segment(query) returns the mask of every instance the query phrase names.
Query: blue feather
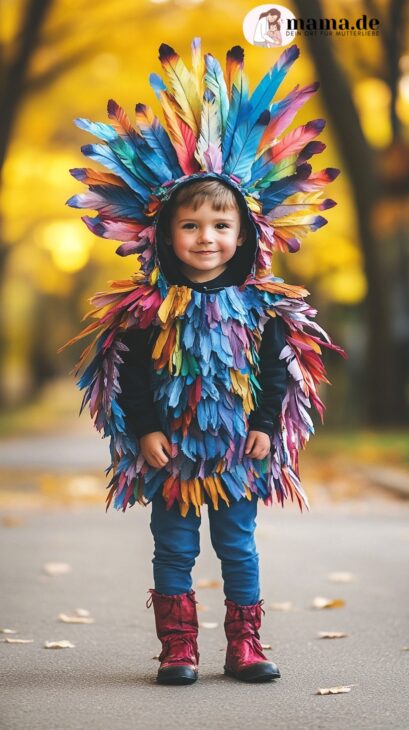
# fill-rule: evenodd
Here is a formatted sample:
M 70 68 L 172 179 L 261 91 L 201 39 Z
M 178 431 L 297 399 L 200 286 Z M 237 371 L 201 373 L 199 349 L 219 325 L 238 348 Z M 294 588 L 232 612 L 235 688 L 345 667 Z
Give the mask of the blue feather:
M 184 175 L 179 164 L 175 150 L 166 131 L 155 116 L 152 124 L 141 127 L 141 133 L 146 142 L 162 161 L 165 161 L 170 172 L 171 179 L 176 179 Z M 143 113 L 146 106 L 142 104 L 137 104 L 135 110 L 137 114 Z
M 224 162 L 228 159 L 237 128 L 243 118 L 244 120 L 249 112 L 248 91 L 248 83 L 246 78 L 241 71 L 237 79 L 233 84 L 229 110 L 226 122 L 226 127 L 225 134 L 222 141 L 222 153 Z
M 311 167 L 307 162 L 298 168 L 295 174 L 283 178 L 273 183 L 265 190 L 260 195 L 260 199 L 263 204 L 263 208 L 266 214 L 274 207 L 278 205 L 284 200 L 298 190 L 297 183 L 300 180 L 304 180 L 308 178 L 311 172 Z
M 82 129 L 88 132 L 98 138 L 109 142 L 115 140 L 118 136 L 116 131 L 112 125 L 97 122 L 97 123 L 91 121 L 84 118 L 77 118 L 73 121 L 77 127 Z
M 108 216 L 140 219 L 143 209 L 138 203 L 135 195 L 122 188 L 115 186 L 90 185 L 89 190 L 100 198 L 100 202 L 94 201 L 92 206 L 88 205 L 87 193 L 74 195 L 66 202 L 70 207 L 83 208 L 90 208 L 100 211 L 101 215 Z
M 224 172 L 230 175 L 233 175 L 245 182 L 250 174 L 255 155 L 264 131 L 270 120 L 270 113 L 265 109 L 255 123 L 246 120 L 239 125 L 235 132 L 230 154 L 225 161 Z
M 107 168 L 112 170 L 120 176 L 136 194 L 141 203 L 146 203 L 151 195 L 150 189 L 139 181 L 117 157 L 110 147 L 102 144 L 89 145 L 81 146 L 81 150 L 84 155 L 98 162 Z
M 111 124 L 95 123 L 83 118 L 79 118 L 75 120 L 75 125 L 101 139 L 108 142 L 108 145 L 128 169 L 135 173 L 142 183 L 148 183 L 149 185 L 156 186 L 165 178 L 169 175 L 169 171 L 165 166 L 162 158 L 152 152 L 146 143 L 135 134 L 132 138 L 130 135 L 120 136 Z
M 299 55 L 300 51 L 296 45 L 292 45 L 283 52 L 273 67 L 268 72 L 260 82 L 254 91 L 249 101 L 251 108 L 249 120 L 249 124 L 254 123 L 263 111 L 269 108 L 271 101 L 291 66 Z
M 220 132 L 222 137 L 224 137 L 229 109 L 229 102 L 226 85 L 222 69 L 220 63 L 210 54 L 205 54 L 205 60 L 206 70 L 204 78 L 205 88 L 209 89 L 213 94 L 215 99 L 216 108 L 218 112 Z
M 149 76 L 149 81 L 152 88 L 156 95 L 159 100 L 161 99 L 161 92 L 167 91 L 167 88 L 161 77 L 155 73 L 151 73 Z

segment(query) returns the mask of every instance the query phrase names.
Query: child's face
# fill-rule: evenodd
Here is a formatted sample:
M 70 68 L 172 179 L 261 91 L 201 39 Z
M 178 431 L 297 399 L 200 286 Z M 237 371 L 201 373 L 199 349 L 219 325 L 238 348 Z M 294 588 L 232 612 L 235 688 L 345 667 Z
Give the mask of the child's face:
M 244 237 L 241 232 L 241 225 L 240 214 L 237 208 L 230 208 L 224 211 L 217 211 L 212 208 L 210 201 L 205 201 L 199 209 L 195 210 L 189 205 L 181 205 L 177 207 L 171 221 L 171 243 L 175 254 L 182 263 L 181 270 L 192 281 L 203 282 L 213 279 L 223 272 L 227 266 L 227 262 L 234 256 L 237 246 L 243 245 Z

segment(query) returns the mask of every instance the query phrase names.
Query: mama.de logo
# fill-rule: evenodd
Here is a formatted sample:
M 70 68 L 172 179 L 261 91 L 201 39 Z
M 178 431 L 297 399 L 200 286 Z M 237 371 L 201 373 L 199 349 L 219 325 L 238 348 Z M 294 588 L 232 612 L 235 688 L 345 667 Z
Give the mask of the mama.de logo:
M 375 17 L 369 17 L 365 14 L 353 19 L 343 17 L 339 18 L 315 18 L 297 17 L 285 6 L 271 4 L 254 7 L 245 17 L 243 23 L 243 32 L 247 41 L 253 45 L 268 48 L 287 46 L 297 36 L 303 35 L 308 36 L 325 35 L 346 36 L 379 36 L 380 20 Z

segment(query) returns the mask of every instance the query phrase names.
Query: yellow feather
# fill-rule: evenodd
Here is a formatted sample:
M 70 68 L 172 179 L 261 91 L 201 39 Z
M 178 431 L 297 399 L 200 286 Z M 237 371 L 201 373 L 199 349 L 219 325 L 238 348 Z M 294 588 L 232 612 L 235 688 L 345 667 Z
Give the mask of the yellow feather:
M 163 90 L 160 95 L 160 99 L 166 121 L 169 134 L 174 144 L 175 148 L 185 148 L 185 144 L 178 121 L 178 116 L 172 102 L 173 97 Z
M 149 280 L 150 284 L 154 285 L 157 282 L 159 274 L 159 269 L 156 265 L 152 271 L 150 275 Z
M 173 304 L 176 294 L 176 287 L 170 287 L 166 296 L 158 310 L 157 314 L 160 321 L 166 323 L 169 317 Z
M 216 486 L 218 494 L 229 507 L 230 504 L 229 500 L 222 486 L 222 484 L 219 477 L 215 475 L 214 480 L 214 482 Z
M 192 69 L 198 95 L 201 100 L 203 96 L 204 86 L 203 80 L 205 71 L 205 66 L 200 39 L 194 39 L 192 43 Z M 194 41 L 197 41 L 197 45 L 195 47 Z
M 208 476 L 209 477 L 204 478 L 203 483 L 204 488 L 207 493 L 211 498 L 213 507 L 216 510 L 218 510 L 218 497 L 217 488 L 212 477 Z
M 169 331 L 169 327 L 161 330 L 156 340 L 154 347 L 152 351 L 152 358 L 155 360 L 160 358 L 163 349 L 166 343 L 168 337 Z
M 174 95 L 174 99 L 178 105 L 180 115 L 197 136 L 200 130 L 201 108 L 201 104 L 194 78 L 188 70 L 180 57 L 175 52 L 172 56 L 162 61 L 163 68 L 168 78 Z
M 190 505 L 188 504 L 183 503 L 180 507 L 180 512 L 182 517 L 186 517 L 187 514 L 189 510 Z
M 189 506 L 189 493 L 188 484 L 185 480 L 180 480 L 180 490 L 181 496 L 183 503 Z
M 255 285 L 259 289 L 268 291 L 272 293 L 282 294 L 285 296 L 292 298 L 302 298 L 307 296 L 311 293 L 303 287 L 300 286 L 287 284 L 269 281 L 261 281 Z
M 196 498 L 199 505 L 202 505 L 204 502 L 203 490 L 199 479 L 195 479 L 194 482 L 196 493 Z

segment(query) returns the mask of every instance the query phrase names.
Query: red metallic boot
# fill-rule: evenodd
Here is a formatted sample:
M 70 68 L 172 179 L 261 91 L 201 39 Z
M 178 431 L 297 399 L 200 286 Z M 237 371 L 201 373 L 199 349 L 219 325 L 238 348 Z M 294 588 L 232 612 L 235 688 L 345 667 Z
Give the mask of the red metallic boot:
M 153 589 L 148 590 L 151 595 L 146 604 L 149 609 L 153 602 L 157 635 L 162 643 L 162 651 L 159 657 L 161 663 L 157 677 L 157 682 L 163 684 L 181 685 L 194 683 L 198 677 L 199 654 L 197 644 L 198 624 L 195 595 L 193 590 L 184 594 L 170 596 L 159 593 Z
M 265 613 L 262 607 L 263 599 L 254 605 L 242 606 L 226 599 L 225 604 L 227 608 L 224 626 L 228 643 L 224 670 L 226 674 L 246 682 L 266 682 L 281 677 L 278 667 L 267 659 L 262 650 L 259 632 L 261 621 L 261 613 Z

